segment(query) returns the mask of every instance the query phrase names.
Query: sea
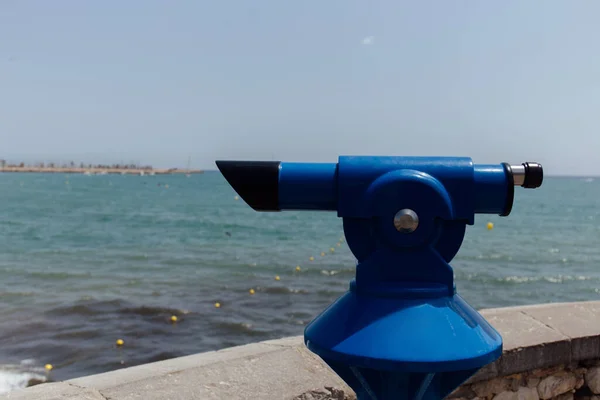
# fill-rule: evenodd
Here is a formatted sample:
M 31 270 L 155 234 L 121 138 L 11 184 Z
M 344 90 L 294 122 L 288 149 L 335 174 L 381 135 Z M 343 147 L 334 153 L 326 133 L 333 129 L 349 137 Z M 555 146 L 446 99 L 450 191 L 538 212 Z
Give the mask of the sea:
M 341 221 L 334 212 L 299 212 L 257 213 L 241 200 L 218 172 L 200 174 L 163 176 L 31 174 L 0 174 L 0 393 L 26 386 L 30 380 L 58 381 L 221 348 L 293 335 L 301 335 L 306 324 L 347 290 L 355 271 L 355 260 L 344 239 Z M 475 225 L 469 227 L 461 250 L 452 262 L 458 291 L 476 309 L 538 303 L 593 300 L 600 298 L 600 178 L 546 178 L 542 188 L 533 191 L 517 188 L 511 216 L 477 215 Z

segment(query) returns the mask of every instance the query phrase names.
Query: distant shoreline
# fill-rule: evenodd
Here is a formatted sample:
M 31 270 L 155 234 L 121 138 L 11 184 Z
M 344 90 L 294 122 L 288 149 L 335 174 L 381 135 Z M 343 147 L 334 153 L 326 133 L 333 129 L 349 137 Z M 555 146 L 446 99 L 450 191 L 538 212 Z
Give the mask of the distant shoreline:
M 60 173 L 75 174 L 98 175 L 112 174 L 131 175 L 157 175 L 180 174 L 200 174 L 205 172 L 203 170 L 181 169 L 174 168 L 166 169 L 148 169 L 138 168 L 134 169 L 124 168 L 92 168 L 62 167 L 12 167 L 0 167 L 0 173 Z

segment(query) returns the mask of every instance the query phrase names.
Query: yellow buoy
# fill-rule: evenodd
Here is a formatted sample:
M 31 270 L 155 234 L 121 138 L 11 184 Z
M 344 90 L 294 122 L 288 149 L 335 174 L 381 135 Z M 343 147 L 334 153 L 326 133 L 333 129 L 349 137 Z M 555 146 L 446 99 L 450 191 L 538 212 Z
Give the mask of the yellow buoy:
M 487 228 L 488 230 L 492 230 L 494 228 L 494 224 L 492 222 L 488 222 L 487 224 Z
M 321 256 L 325 256 L 325 252 L 321 252 Z
M 330 250 L 330 252 L 333 252 L 331 253 L 335 252 L 335 248 L 331 247 Z
M 309 259 L 310 261 L 314 261 L 314 257 L 312 255 Z
M 178 321 L 178 317 L 174 315 L 172 317 L 171 315 L 170 321 L 174 323 Z
M 215 308 L 220 308 L 221 306 L 222 305 L 218 302 L 217 302 L 214 304 Z
M 51 371 L 53 368 L 52 364 L 47 364 L 46 363 L 45 368 L 47 371 Z
M 255 294 L 255 290 L 254 289 L 250 289 L 249 291 L 250 295 L 254 295 Z
M 235 200 L 239 200 L 239 197 L 237 196 L 234 197 Z
M 300 266 L 296 266 L 295 270 L 298 272 L 301 271 L 301 267 Z
M 280 279 L 280 278 L 277 274 L 277 277 L 276 275 L 274 279 L 277 281 L 281 280 Z
M 122 346 L 124 345 L 124 341 L 121 339 L 117 339 L 116 341 L 116 345 L 118 346 Z

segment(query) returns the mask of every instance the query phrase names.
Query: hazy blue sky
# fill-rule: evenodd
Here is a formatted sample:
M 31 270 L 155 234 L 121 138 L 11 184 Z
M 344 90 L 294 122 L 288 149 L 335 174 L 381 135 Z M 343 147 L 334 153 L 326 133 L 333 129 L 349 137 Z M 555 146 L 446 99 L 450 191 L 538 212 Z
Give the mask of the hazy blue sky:
M 159 166 L 185 166 L 190 155 L 194 167 L 213 167 L 215 158 L 278 159 L 293 161 L 334 161 L 339 154 L 430 155 L 469 155 L 479 162 L 540 160 L 550 174 L 600 174 L 600 1 L 575 1 L 353 1 L 349 0 L 289 1 L 168 1 L 0 0 L 0 158 L 33 160 L 138 161 Z

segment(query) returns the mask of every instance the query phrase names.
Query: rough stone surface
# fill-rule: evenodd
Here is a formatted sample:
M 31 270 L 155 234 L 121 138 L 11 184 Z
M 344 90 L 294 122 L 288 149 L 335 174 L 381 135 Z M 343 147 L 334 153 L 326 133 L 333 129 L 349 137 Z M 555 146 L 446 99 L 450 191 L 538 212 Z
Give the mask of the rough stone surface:
M 304 345 L 304 340 L 303 336 L 294 336 L 292 337 L 283 338 L 281 339 L 269 340 L 261 342 L 260 343 L 265 345 L 269 345 L 283 347 L 296 347 Z
M 480 382 L 472 385 L 471 388 L 475 393 L 479 397 L 489 397 L 495 394 L 501 393 L 509 389 L 510 383 L 509 379 L 503 378 L 495 378 L 488 381 Z
M 588 368 L 590 368 L 596 366 L 600 366 L 600 359 L 591 359 L 589 360 L 581 360 L 580 363 L 583 367 Z
M 591 391 L 595 394 L 600 394 L 600 367 L 594 367 L 589 369 L 588 369 L 585 375 L 585 380 L 586 384 Z
M 556 374 L 561 372 L 564 371 L 564 365 L 557 365 L 548 368 L 538 369 L 536 369 L 530 372 L 530 376 L 539 378 L 542 377 L 546 377 L 550 375 Z
M 448 398 L 457 400 L 462 399 L 471 399 L 477 397 L 476 393 L 474 391 L 471 387 L 470 385 L 462 385 L 454 391 L 448 396 Z
M 105 396 L 112 399 L 127 400 L 139 399 L 138 394 L 145 393 L 144 400 L 155 400 L 170 399 L 174 400 L 207 399 L 285 399 L 304 394 L 311 387 L 319 387 L 332 386 L 351 393 L 343 381 L 323 364 L 321 360 L 304 348 L 282 348 L 275 352 L 266 352 L 260 355 L 248 357 L 225 363 L 217 363 L 149 379 L 145 379 L 102 390 Z
M 538 394 L 541 399 L 549 399 L 574 390 L 577 383 L 577 379 L 574 374 L 565 373 L 565 374 L 549 376 L 541 381 L 538 386 Z
M 527 379 L 527 387 L 532 388 L 537 388 L 538 385 L 541 380 L 539 377 L 531 377 Z
M 493 397 L 493 400 L 518 400 L 518 395 L 516 392 L 510 391 L 506 391 L 502 392 Z
M 478 371 L 475 375 L 468 379 L 466 383 L 469 384 L 478 382 L 491 379 L 500 375 L 499 366 L 500 360 L 498 360 L 485 366 Z
M 292 400 L 356 400 L 356 396 L 353 394 L 348 394 L 342 389 L 330 387 L 326 387 L 325 389 L 317 389 L 306 392 L 300 395 L 293 398 Z
M 539 400 L 539 396 L 537 390 L 537 388 L 521 387 L 517 390 L 517 394 L 518 400 Z
M 114 387 L 123 384 L 129 384 L 135 381 L 142 380 L 146 380 L 200 367 L 221 363 L 235 362 L 241 359 L 252 359 L 270 352 L 274 353 L 281 350 L 281 347 L 271 346 L 265 345 L 261 343 L 255 343 L 246 345 L 214 351 L 157 362 L 142 365 L 74 379 L 67 381 L 77 386 L 90 387 L 101 390 Z
M 574 400 L 574 394 L 571 392 L 567 393 L 565 393 L 561 395 L 555 397 L 553 400 Z
M 455 390 L 451 396 L 452 400 L 470 400 L 479 399 L 484 400 L 513 399 L 516 394 L 517 400 L 538 400 L 542 397 L 546 400 L 600 400 L 600 396 L 595 396 L 587 386 L 584 378 L 589 366 L 596 364 L 587 360 L 586 362 L 572 363 L 537 369 L 521 373 L 474 383 L 467 383 Z M 587 376 L 593 378 L 596 371 L 594 370 Z M 476 391 L 481 395 L 486 397 L 476 397 Z M 498 391 L 504 388 L 508 389 Z
M 511 390 L 516 392 L 521 387 L 525 380 L 522 374 L 517 374 L 507 377 L 507 379 L 509 379 L 510 384 L 510 388 Z
M 81 388 L 67 383 L 57 382 L 38 385 L 28 388 L 7 393 L 1 396 L 0 399 L 23 400 L 106 400 L 106 398 L 97 390 Z

